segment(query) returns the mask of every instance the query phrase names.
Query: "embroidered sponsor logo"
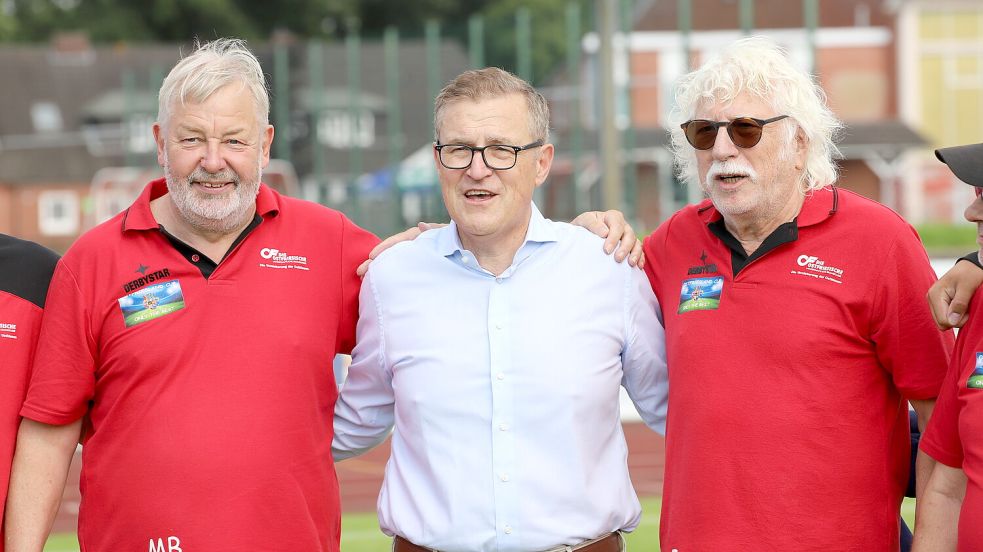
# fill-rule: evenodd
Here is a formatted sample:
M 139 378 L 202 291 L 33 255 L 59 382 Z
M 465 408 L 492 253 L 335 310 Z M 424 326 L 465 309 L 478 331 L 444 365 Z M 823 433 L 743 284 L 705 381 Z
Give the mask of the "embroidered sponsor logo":
M 7 339 L 17 339 L 17 325 L 13 323 L 0 323 L 0 339 L 6 338 Z
M 119 305 L 124 319 L 125 327 L 131 327 L 155 319 L 185 308 L 185 303 L 180 283 L 176 280 L 155 284 L 118 299 Z
M 704 250 L 699 258 L 703 264 L 689 268 L 687 274 L 690 275 L 707 274 L 719 272 L 716 263 L 707 263 L 706 261 L 708 257 Z
M 715 310 L 719 308 L 724 280 L 722 276 L 687 279 L 682 282 L 679 307 L 677 313 L 683 313 L 698 310 Z
M 260 250 L 260 257 L 264 260 L 258 264 L 262 267 L 276 269 L 310 270 L 308 266 L 308 259 L 306 256 L 289 254 L 274 248 L 264 248 Z
M 816 256 L 801 254 L 796 259 L 796 263 L 797 267 L 791 270 L 791 274 L 796 275 L 805 276 L 828 281 L 838 284 L 842 284 L 843 269 L 833 266 L 827 265 L 825 261 Z
M 983 352 L 977 352 L 975 366 L 973 373 L 969 377 L 967 383 L 967 387 L 973 389 L 983 389 Z
M 139 272 L 144 275 L 123 285 L 124 293 L 130 293 L 145 286 L 160 280 L 170 277 L 170 272 L 168 268 L 164 268 L 153 272 L 147 273 L 148 267 L 142 265 L 134 272 Z

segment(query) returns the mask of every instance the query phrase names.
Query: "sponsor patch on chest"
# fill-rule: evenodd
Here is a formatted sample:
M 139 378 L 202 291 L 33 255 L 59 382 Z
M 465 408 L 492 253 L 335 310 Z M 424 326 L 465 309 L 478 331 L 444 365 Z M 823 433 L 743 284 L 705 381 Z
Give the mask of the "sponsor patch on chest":
M 967 381 L 967 387 L 971 389 L 983 389 L 983 352 L 976 352 L 975 366 Z
M 5 322 L 0 322 L 0 339 L 17 339 L 17 324 L 13 323 Z
M 824 260 L 817 256 L 805 254 L 800 254 L 796 258 L 791 271 L 791 275 L 803 276 L 830 282 L 842 285 L 844 270 L 835 266 L 829 264 Z
M 677 313 L 682 313 L 699 310 L 715 310 L 719 308 L 722 295 L 724 280 L 723 276 L 708 277 L 687 279 L 682 282 L 679 307 Z
M 118 299 L 124 322 L 127 328 L 164 316 L 185 308 L 185 302 L 180 283 L 176 279 L 148 286 Z

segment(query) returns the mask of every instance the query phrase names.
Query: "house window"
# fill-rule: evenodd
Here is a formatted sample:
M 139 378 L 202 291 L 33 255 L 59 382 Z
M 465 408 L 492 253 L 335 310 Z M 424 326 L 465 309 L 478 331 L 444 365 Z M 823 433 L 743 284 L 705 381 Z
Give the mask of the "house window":
M 40 193 L 38 197 L 38 227 L 42 235 L 49 236 L 71 236 L 79 233 L 80 221 L 80 202 L 77 192 L 61 190 L 62 191 L 45 191 Z
M 128 151 L 135 153 L 149 153 L 156 151 L 156 143 L 154 138 L 152 128 L 156 118 L 153 115 L 145 114 L 130 115 L 123 124 L 126 126 Z
M 373 145 L 375 136 L 375 118 L 370 110 L 360 110 L 355 117 L 352 112 L 347 110 L 331 110 L 322 113 L 318 123 L 317 131 L 318 141 L 324 145 L 337 149 L 346 149 L 354 147 L 366 148 Z
M 97 224 L 108 220 L 128 207 L 135 199 L 135 195 L 132 191 L 121 189 L 110 189 L 106 190 L 102 190 L 94 194 L 95 204 L 95 220 Z
M 56 132 L 63 130 L 63 122 L 59 106 L 56 103 L 48 101 L 39 101 L 32 104 L 30 110 L 33 126 L 37 132 Z

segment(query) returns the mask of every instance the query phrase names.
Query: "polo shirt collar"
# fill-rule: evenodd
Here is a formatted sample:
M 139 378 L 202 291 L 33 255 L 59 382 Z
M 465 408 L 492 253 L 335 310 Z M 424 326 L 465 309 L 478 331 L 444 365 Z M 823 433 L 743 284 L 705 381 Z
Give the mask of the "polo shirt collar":
M 558 235 L 555 228 L 545 219 L 534 203 L 531 203 L 531 214 L 526 236 L 523 244 L 520 249 L 531 243 L 541 243 L 554 242 L 558 240 Z M 437 252 L 441 255 L 447 257 L 465 251 L 461 243 L 456 223 L 452 220 L 449 226 L 444 229 L 437 237 L 435 245 Z
M 137 230 L 145 230 L 158 229 L 159 225 L 152 213 L 150 206 L 151 201 L 167 194 L 167 186 L 164 178 L 160 178 L 147 184 L 143 191 L 133 204 L 128 209 L 124 216 L 122 226 L 122 231 Z M 257 213 L 265 218 L 278 215 L 279 209 L 279 198 L 266 184 L 261 184 L 259 190 L 256 201 Z
M 831 185 L 807 193 L 799 213 L 795 219 L 796 227 L 801 228 L 821 223 L 836 213 L 838 209 L 838 191 L 835 186 Z M 708 224 L 719 221 L 723 218 L 713 205 L 711 201 L 707 199 L 698 205 L 698 211 L 704 223 Z

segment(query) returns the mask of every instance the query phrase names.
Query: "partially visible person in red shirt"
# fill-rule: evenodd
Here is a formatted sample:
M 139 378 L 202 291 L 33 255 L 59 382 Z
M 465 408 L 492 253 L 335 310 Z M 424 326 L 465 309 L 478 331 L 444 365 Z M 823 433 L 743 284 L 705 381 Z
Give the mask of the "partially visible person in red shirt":
M 923 494 L 918 499 L 914 548 L 916 552 L 943 551 L 975 551 L 983 548 L 983 527 L 978 522 L 983 511 L 983 442 L 979 429 L 983 423 L 983 317 L 977 314 L 968 317 L 958 335 L 956 346 L 935 412 L 919 447 L 937 461 Z M 977 224 L 982 248 L 983 245 L 983 143 L 935 150 L 937 157 L 948 165 L 956 176 L 972 187 L 975 195 L 963 214 L 969 222 Z M 983 307 L 983 295 L 975 294 L 969 305 L 970 312 L 979 312 Z

